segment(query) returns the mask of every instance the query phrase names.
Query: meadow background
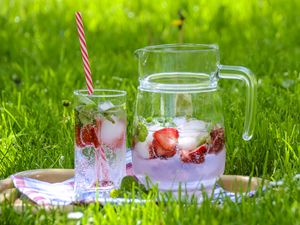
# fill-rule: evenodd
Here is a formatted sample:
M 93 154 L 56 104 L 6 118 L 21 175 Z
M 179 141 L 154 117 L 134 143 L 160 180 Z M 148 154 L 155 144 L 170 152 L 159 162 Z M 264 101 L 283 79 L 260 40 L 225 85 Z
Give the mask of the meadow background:
M 128 93 L 128 139 L 130 139 L 135 96 L 138 83 L 137 62 L 134 55 L 134 50 L 149 45 L 179 42 L 179 29 L 172 24 L 177 19 L 179 9 L 186 18 L 183 25 L 184 43 L 216 43 L 220 46 L 221 63 L 227 65 L 242 65 L 251 69 L 258 79 L 257 120 L 256 129 L 253 139 L 248 142 L 242 141 L 245 99 L 244 87 L 240 82 L 221 80 L 219 83 L 223 101 L 225 121 L 227 150 L 226 174 L 235 174 L 259 176 L 271 180 L 286 179 L 286 186 L 262 195 L 259 205 L 252 199 L 245 199 L 242 204 L 224 203 L 227 210 L 220 211 L 217 206 L 208 204 L 192 209 L 177 203 L 163 209 L 159 206 L 132 206 L 118 207 L 108 206 L 100 210 L 99 220 L 105 218 L 108 224 L 119 223 L 143 224 L 200 223 L 216 224 L 221 223 L 278 224 L 300 224 L 300 192 L 299 183 L 290 178 L 300 171 L 300 8 L 300 1 L 292 0 L 264 0 L 241 1 L 219 0 L 161 1 L 145 0 L 141 1 L 111 0 L 80 1 L 64 0 L 25 0 L 0 0 L 0 179 L 4 178 L 15 172 L 39 168 L 70 168 L 74 167 L 73 144 L 73 90 L 85 88 L 85 84 L 74 14 L 78 10 L 82 12 L 94 83 L 97 88 L 125 89 Z M 57 219 L 63 223 L 68 222 L 65 214 L 57 212 L 47 218 L 44 214 L 16 216 L 12 210 L 7 209 L 7 217 L 3 217 L 4 221 L 25 222 L 29 224 L 40 218 L 51 223 Z M 122 219 L 128 212 L 133 220 Z M 145 219 L 143 211 L 153 212 Z M 87 219 L 90 212 L 89 208 L 85 214 Z

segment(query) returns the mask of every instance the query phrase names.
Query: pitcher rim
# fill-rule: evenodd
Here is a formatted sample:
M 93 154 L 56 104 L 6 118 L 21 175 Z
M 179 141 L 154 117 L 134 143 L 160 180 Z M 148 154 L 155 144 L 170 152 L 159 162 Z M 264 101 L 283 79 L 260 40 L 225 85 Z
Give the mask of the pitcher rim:
M 135 52 L 136 54 L 140 52 L 158 52 L 156 53 L 163 52 L 167 52 L 169 53 L 174 52 L 178 53 L 179 52 L 201 52 L 218 51 L 219 48 L 217 44 L 205 44 L 185 43 L 175 43 L 173 44 L 167 44 L 155 45 L 147 46 L 143 48 L 137 49 Z

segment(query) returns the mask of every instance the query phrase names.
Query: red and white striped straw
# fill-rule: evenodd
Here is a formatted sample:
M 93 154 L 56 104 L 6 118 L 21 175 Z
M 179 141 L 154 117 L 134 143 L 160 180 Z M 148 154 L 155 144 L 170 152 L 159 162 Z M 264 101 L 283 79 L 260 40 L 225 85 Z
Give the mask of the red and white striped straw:
M 92 74 L 91 73 L 89 61 L 88 56 L 87 47 L 85 39 L 84 28 L 82 20 L 81 13 L 80 12 L 76 12 L 76 15 L 75 13 L 77 27 L 79 38 L 80 45 L 82 56 L 84 70 L 86 81 L 88 92 L 90 96 L 94 91 L 93 88 Z

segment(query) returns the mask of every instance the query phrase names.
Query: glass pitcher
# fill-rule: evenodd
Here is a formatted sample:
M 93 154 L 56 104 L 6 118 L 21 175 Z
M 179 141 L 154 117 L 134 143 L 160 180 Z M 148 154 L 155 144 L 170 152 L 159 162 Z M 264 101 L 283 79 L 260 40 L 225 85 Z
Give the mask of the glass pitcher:
M 230 79 L 235 79 L 244 81 L 247 87 L 246 92 L 246 106 L 243 139 L 250 140 L 254 131 L 256 100 L 256 80 L 252 72 L 246 67 L 221 65 L 219 61 L 219 50 L 217 45 L 191 44 L 169 44 L 165 45 L 150 46 L 137 50 L 139 75 L 139 83 L 133 128 L 133 143 L 132 152 L 134 173 L 143 184 L 157 184 L 160 190 L 177 192 L 179 186 L 189 193 L 194 193 L 204 187 L 210 191 L 217 179 L 224 172 L 226 151 L 225 144 L 225 133 L 222 109 L 222 102 L 218 92 L 218 82 L 219 78 Z

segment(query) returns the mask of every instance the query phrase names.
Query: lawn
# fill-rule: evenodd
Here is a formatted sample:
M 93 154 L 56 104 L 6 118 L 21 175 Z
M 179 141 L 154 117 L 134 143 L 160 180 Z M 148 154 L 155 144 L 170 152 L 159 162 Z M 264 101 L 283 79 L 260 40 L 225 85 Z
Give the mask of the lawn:
M 73 130 L 73 89 L 85 88 L 85 83 L 75 21 L 74 12 L 80 10 L 83 16 L 94 83 L 97 88 L 110 88 L 126 90 L 128 94 L 127 103 L 128 123 L 128 147 L 130 147 L 131 128 L 136 91 L 138 83 L 137 63 L 133 50 L 149 45 L 179 42 L 179 29 L 172 24 L 178 17 L 178 9 L 186 17 L 183 29 L 183 40 L 187 43 L 216 43 L 220 46 L 221 63 L 227 65 L 242 65 L 250 68 L 255 74 L 258 81 L 258 91 L 256 121 L 256 129 L 252 140 L 248 142 L 242 140 L 245 100 L 244 86 L 235 81 L 220 80 L 220 92 L 222 96 L 225 120 L 227 153 L 225 173 L 258 176 L 272 181 L 284 179 L 284 186 L 258 194 L 256 198 L 244 198 L 238 205 L 226 199 L 221 207 L 207 199 L 199 207 L 195 203 L 187 204 L 183 201 L 169 201 L 157 205 L 151 202 L 144 205 L 127 204 L 123 206 L 107 205 L 103 208 L 96 205 L 77 209 L 84 212 L 83 224 L 90 222 L 91 218 L 102 224 L 300 224 L 300 183 L 291 178 L 300 171 L 300 2 L 291 0 L 254 1 L 235 1 L 223 0 L 199 1 L 195 0 L 185 1 L 131 1 L 119 0 L 113 1 L 99 0 L 95 1 L 49 0 L 36 1 L 32 0 L 0 0 L 0 9 L 0 180 L 15 172 L 39 168 L 70 168 L 74 167 Z M 78 221 L 67 219 L 67 214 L 57 210 L 48 214 L 41 210 L 33 215 L 29 209 L 22 214 L 16 214 L 8 204 L 1 206 L 0 224 L 26 223 L 72 224 Z

